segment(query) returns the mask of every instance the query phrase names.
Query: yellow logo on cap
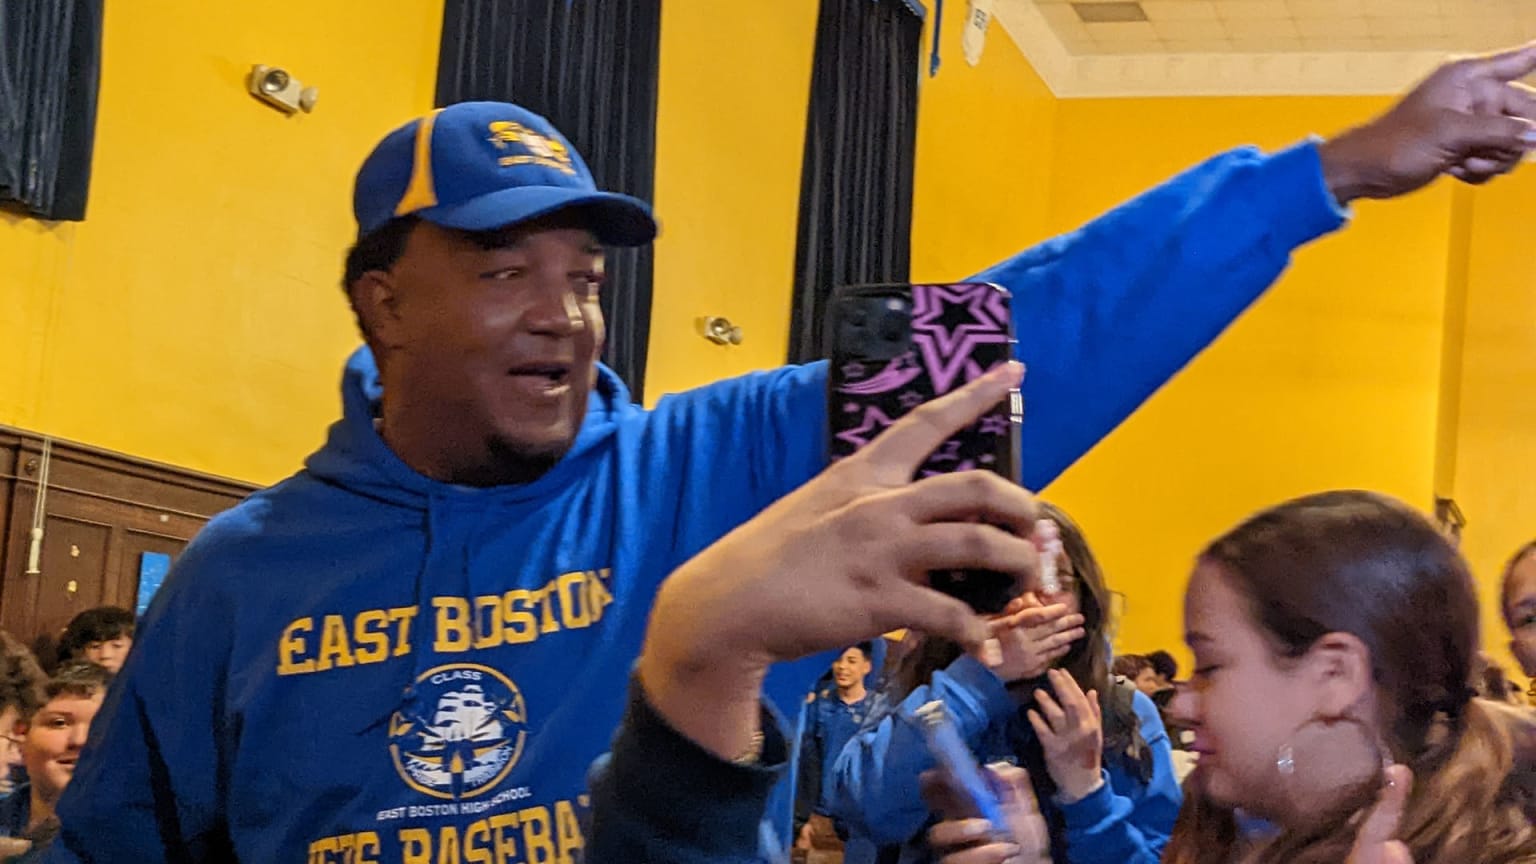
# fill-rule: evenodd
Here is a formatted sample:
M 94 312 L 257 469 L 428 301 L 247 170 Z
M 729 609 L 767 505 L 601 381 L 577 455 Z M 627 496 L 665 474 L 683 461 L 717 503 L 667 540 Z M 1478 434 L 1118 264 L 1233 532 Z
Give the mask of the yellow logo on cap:
M 513 121 L 496 121 L 489 124 L 490 140 L 500 151 L 519 146 L 525 152 L 500 157 L 498 163 L 504 167 L 530 164 L 555 169 L 573 176 L 576 172 L 569 147 L 559 140 L 539 133 Z

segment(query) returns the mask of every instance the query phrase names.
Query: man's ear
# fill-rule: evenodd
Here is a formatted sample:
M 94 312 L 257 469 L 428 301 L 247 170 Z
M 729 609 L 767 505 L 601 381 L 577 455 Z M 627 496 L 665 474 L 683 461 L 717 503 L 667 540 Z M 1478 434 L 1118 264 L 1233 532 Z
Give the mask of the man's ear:
M 399 287 L 391 273 L 381 270 L 372 270 L 364 273 L 348 288 L 348 294 L 360 327 L 369 342 L 377 347 L 394 348 L 402 341 L 399 311 Z
M 1370 697 L 1374 687 L 1371 651 L 1359 638 L 1349 633 L 1336 632 L 1326 634 L 1316 642 L 1303 658 L 1303 674 L 1308 678 L 1315 701 L 1314 712 L 1321 718 L 1334 719 L 1349 716 L 1352 710 Z

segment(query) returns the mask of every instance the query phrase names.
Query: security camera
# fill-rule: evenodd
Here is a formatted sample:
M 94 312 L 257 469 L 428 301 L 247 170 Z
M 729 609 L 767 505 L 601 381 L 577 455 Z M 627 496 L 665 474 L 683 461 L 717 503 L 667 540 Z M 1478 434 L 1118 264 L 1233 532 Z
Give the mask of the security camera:
M 307 113 L 312 112 L 318 100 L 318 89 L 312 86 L 306 87 L 282 68 L 258 64 L 252 67 L 248 83 L 250 94 L 290 115 L 301 110 Z

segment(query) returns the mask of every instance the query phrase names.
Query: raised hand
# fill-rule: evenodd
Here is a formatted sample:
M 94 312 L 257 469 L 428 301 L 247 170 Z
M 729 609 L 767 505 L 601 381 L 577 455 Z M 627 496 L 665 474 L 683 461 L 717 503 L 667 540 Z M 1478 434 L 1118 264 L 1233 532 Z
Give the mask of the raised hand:
M 1041 743 L 1049 773 L 1057 785 L 1060 798 L 1067 803 L 1082 800 L 1102 786 L 1103 728 L 1097 691 L 1090 691 L 1086 696 L 1071 675 L 1059 670 L 1050 670 L 1049 680 L 1056 694 L 1055 698 L 1041 689 L 1034 692 L 1037 708 L 1028 711 L 1028 718 Z
M 1058 660 L 1069 652 L 1074 642 L 1085 636 L 1084 617 L 1076 613 L 1069 614 L 1066 606 L 1057 604 L 1044 607 L 1030 593 L 1012 602 L 1004 613 L 991 621 L 993 637 L 978 656 L 1004 683 L 1036 678 L 1042 675 Z
M 1526 153 L 1536 149 L 1536 95 L 1518 80 L 1536 71 L 1535 43 L 1508 52 L 1451 62 L 1439 68 L 1381 117 L 1324 143 L 1321 149 L 1325 178 L 1341 204 L 1356 198 L 1392 198 L 1415 190 L 1447 173 L 1469 183 L 1482 183 L 1514 169 Z

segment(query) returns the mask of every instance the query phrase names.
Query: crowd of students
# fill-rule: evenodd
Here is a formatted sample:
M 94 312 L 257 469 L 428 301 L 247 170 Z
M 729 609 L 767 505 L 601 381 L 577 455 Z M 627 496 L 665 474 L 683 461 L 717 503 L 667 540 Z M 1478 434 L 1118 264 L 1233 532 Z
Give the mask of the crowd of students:
M 1445 65 L 1378 119 L 1268 155 L 1249 147 L 1216 156 L 1078 230 L 1008 259 L 974 277 L 1008 287 L 1027 378 L 1021 485 L 984 471 L 912 478 L 940 444 L 1021 387 L 1022 367 L 1010 362 L 892 423 L 857 454 L 826 467 L 827 367 L 823 362 L 724 381 L 641 408 L 602 364 L 604 247 L 648 244 L 657 225 L 646 203 L 597 189 L 581 157 L 548 121 L 509 103 L 458 103 L 390 132 L 362 165 L 353 190 L 358 239 L 347 255 L 343 286 L 365 341 L 342 375 L 343 417 L 300 473 L 214 519 L 179 560 L 129 643 L 98 630 L 60 646 L 102 666 L 65 667 L 10 705 L 29 780 L 25 833 L 45 862 L 246 861 L 373 862 L 780 861 L 800 838 L 792 798 L 799 714 L 829 650 L 846 650 L 842 673 L 813 716 L 819 814 L 839 832 L 903 861 L 1490 862 L 1536 857 L 1522 779 L 1531 739 L 1526 712 L 1472 697 L 1479 638 L 1471 578 L 1456 551 L 1411 508 L 1366 492 L 1330 493 L 1277 505 L 1213 541 L 1198 558 L 1184 605 L 1194 673 L 1174 691 L 1147 677 L 1153 695 L 1111 674 L 1109 589 L 1087 541 L 1068 514 L 1032 496 L 1160 387 L 1275 281 L 1296 248 L 1344 226 L 1352 200 L 1403 196 L 1444 175 L 1481 183 L 1514 169 L 1536 146 L 1536 97 L 1514 82 L 1536 70 L 1536 46 Z M 1010 763 L 995 774 L 1006 815 L 978 823 L 918 739 L 911 709 L 937 700 L 980 760 Z M 998 616 L 984 616 L 926 584 L 932 570 L 985 569 L 1013 576 L 1020 597 Z M 1536 579 L 1526 555 L 1512 563 L 1505 597 L 1519 655 L 1533 657 Z M 909 628 L 871 694 L 859 695 L 861 642 Z M 1062 534 L 1055 581 L 1041 582 L 1034 526 L 1048 517 Z M 1181 789 L 1167 725 L 1188 733 L 1200 765 Z
M 59 828 L 54 808 L 71 778 L 104 695 L 132 645 L 136 619 L 130 611 L 115 607 L 96 607 L 74 617 L 57 640 L 43 639 L 53 647 L 46 671 L 32 650 L 10 635 L 0 630 L 0 779 L 0 863 L 22 864 L 39 860 Z

